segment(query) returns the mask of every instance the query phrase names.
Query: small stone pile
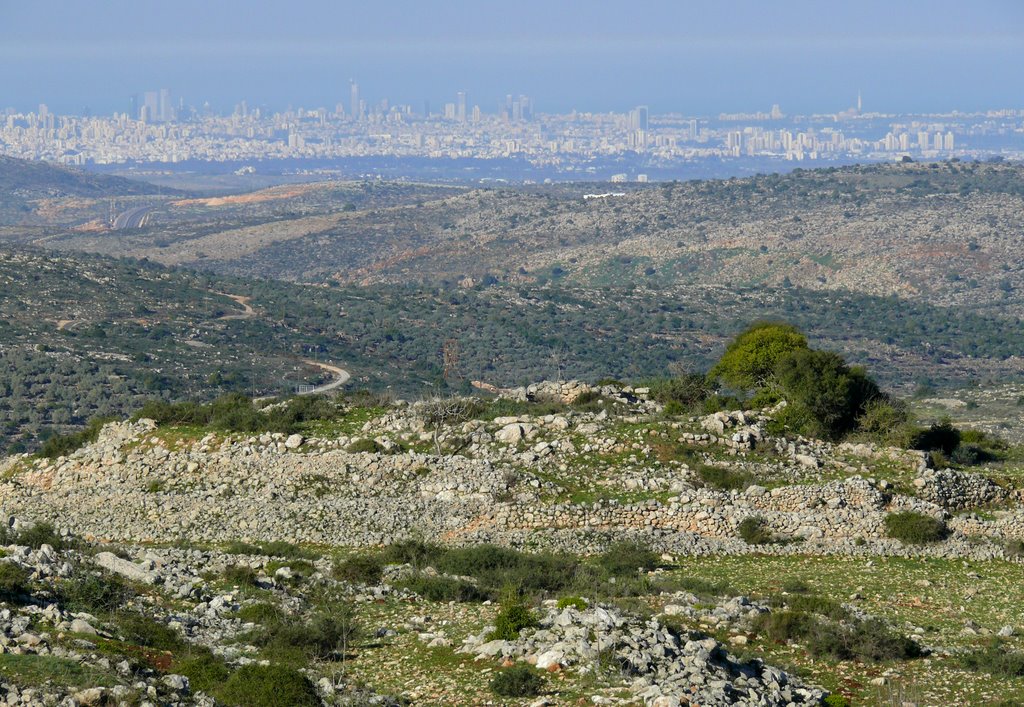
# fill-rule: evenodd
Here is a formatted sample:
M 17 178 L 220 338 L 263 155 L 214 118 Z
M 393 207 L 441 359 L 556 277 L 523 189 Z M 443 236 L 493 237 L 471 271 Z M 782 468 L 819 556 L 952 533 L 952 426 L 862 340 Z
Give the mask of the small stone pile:
M 589 607 L 584 610 L 551 607 L 540 620 L 538 629 L 525 629 L 517 641 L 487 640 L 489 626 L 480 634 L 468 637 L 460 650 L 480 658 L 523 660 L 542 670 L 555 671 L 568 667 L 584 673 L 613 667 L 627 677 L 629 689 L 650 707 L 678 707 L 682 704 L 782 706 L 819 704 L 825 694 L 822 690 L 804 685 L 797 679 L 758 660 L 743 663 L 731 656 L 723 645 L 713 638 L 697 635 L 680 637 L 654 618 L 647 620 L 604 607 Z

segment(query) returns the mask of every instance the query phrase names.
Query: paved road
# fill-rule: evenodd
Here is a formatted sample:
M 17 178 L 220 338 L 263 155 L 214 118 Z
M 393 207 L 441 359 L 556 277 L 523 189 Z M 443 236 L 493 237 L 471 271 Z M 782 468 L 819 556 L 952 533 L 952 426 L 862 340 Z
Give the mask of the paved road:
M 114 220 L 112 226 L 113 230 L 120 230 L 132 228 L 140 228 L 145 225 L 151 211 L 157 207 L 151 206 L 140 206 L 123 212 L 117 215 Z

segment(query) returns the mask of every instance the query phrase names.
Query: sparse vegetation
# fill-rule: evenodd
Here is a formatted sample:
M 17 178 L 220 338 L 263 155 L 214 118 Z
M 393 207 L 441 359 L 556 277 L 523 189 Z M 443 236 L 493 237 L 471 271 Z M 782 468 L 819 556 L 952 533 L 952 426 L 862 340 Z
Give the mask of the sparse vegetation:
M 889 537 L 911 544 L 923 544 L 939 542 L 945 538 L 948 532 L 945 524 L 941 520 L 916 512 L 906 511 L 888 515 L 885 520 L 886 533 Z
M 526 666 L 516 665 L 505 669 L 497 673 L 490 683 L 491 690 L 496 694 L 503 697 L 534 697 L 539 695 L 544 685 L 544 679 L 533 670 Z

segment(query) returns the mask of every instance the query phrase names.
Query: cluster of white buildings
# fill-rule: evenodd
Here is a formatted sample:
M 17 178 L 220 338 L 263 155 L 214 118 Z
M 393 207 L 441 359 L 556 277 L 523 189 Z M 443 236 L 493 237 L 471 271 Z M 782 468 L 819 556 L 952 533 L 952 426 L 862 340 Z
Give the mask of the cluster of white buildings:
M 409 106 L 378 106 L 369 111 L 354 89 L 355 110 L 301 109 L 269 114 L 240 105 L 231 116 L 191 111 L 186 119 L 174 119 L 186 111 L 169 109 L 163 94 L 145 95 L 136 115 L 121 113 L 102 117 L 55 115 L 44 106 L 33 112 L 0 111 L 0 152 L 12 156 L 72 164 L 173 163 L 193 160 L 234 162 L 273 159 L 341 159 L 355 157 L 500 158 L 521 157 L 537 165 L 570 167 L 596 158 L 635 154 L 652 163 L 754 157 L 791 160 L 890 159 L 904 155 L 927 158 L 980 155 L 971 144 L 974 136 L 1004 135 L 1011 154 L 1024 133 L 1024 111 L 918 116 L 861 115 L 858 110 L 831 116 L 784 116 L 776 105 L 767 113 L 725 115 L 712 119 L 675 115 L 652 115 L 644 105 L 625 114 L 572 112 L 568 114 L 536 114 L 528 97 L 507 98 L 507 107 L 492 115 L 481 112 L 478 105 L 468 109 L 463 93 L 440 114 L 415 114 Z M 155 113 L 166 120 L 150 119 Z M 990 138 L 985 149 L 992 153 Z

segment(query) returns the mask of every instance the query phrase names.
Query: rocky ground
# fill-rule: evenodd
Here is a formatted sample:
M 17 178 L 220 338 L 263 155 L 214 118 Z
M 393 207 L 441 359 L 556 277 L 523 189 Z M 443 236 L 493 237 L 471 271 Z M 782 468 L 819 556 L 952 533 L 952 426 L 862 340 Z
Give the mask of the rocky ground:
M 344 408 L 338 419 L 308 425 L 303 433 L 246 435 L 139 421 L 108 424 L 94 443 L 55 461 L 17 455 L 0 463 L 0 507 L 11 521 L 0 567 L 1 676 L 9 704 L 249 704 L 231 691 L 231 682 L 259 683 L 242 669 L 291 669 L 312 703 L 760 705 L 819 704 L 828 694 L 860 704 L 901 695 L 914 704 L 983 704 L 1024 691 L 1013 679 L 968 671 L 959 662 L 993 638 L 1012 649 L 1024 619 L 1013 601 L 1024 529 L 1017 470 L 1010 465 L 934 470 L 921 452 L 775 436 L 765 432 L 774 410 L 737 411 L 697 417 L 669 415 L 641 388 L 544 382 L 475 406 L 449 406 L 446 417 L 426 403 Z M 654 550 L 654 562 L 586 584 L 577 578 L 600 570 L 602 560 L 582 560 L 563 588 L 529 594 L 532 621 L 511 637 L 494 637 L 495 622 L 508 605 L 491 575 L 444 570 L 444 559 L 382 562 L 381 572 L 358 575 L 338 567 L 409 539 L 455 547 L 494 546 L 601 559 L 625 540 Z M 886 519 L 905 510 L 936 518 L 948 529 L 943 540 L 917 545 L 890 537 Z M 544 678 L 537 696 L 501 697 L 488 688 L 491 677 L 522 663 Z M 301 641 L 281 628 L 289 623 L 304 627 Z M 437 593 L 440 585 L 462 587 L 464 595 Z M 783 632 L 785 622 L 801 624 L 802 634 Z M 755 538 L 743 530 L 754 520 L 762 532 Z M 338 616 L 361 626 L 348 633 Z M 311 649 L 308 636 L 327 636 Z

